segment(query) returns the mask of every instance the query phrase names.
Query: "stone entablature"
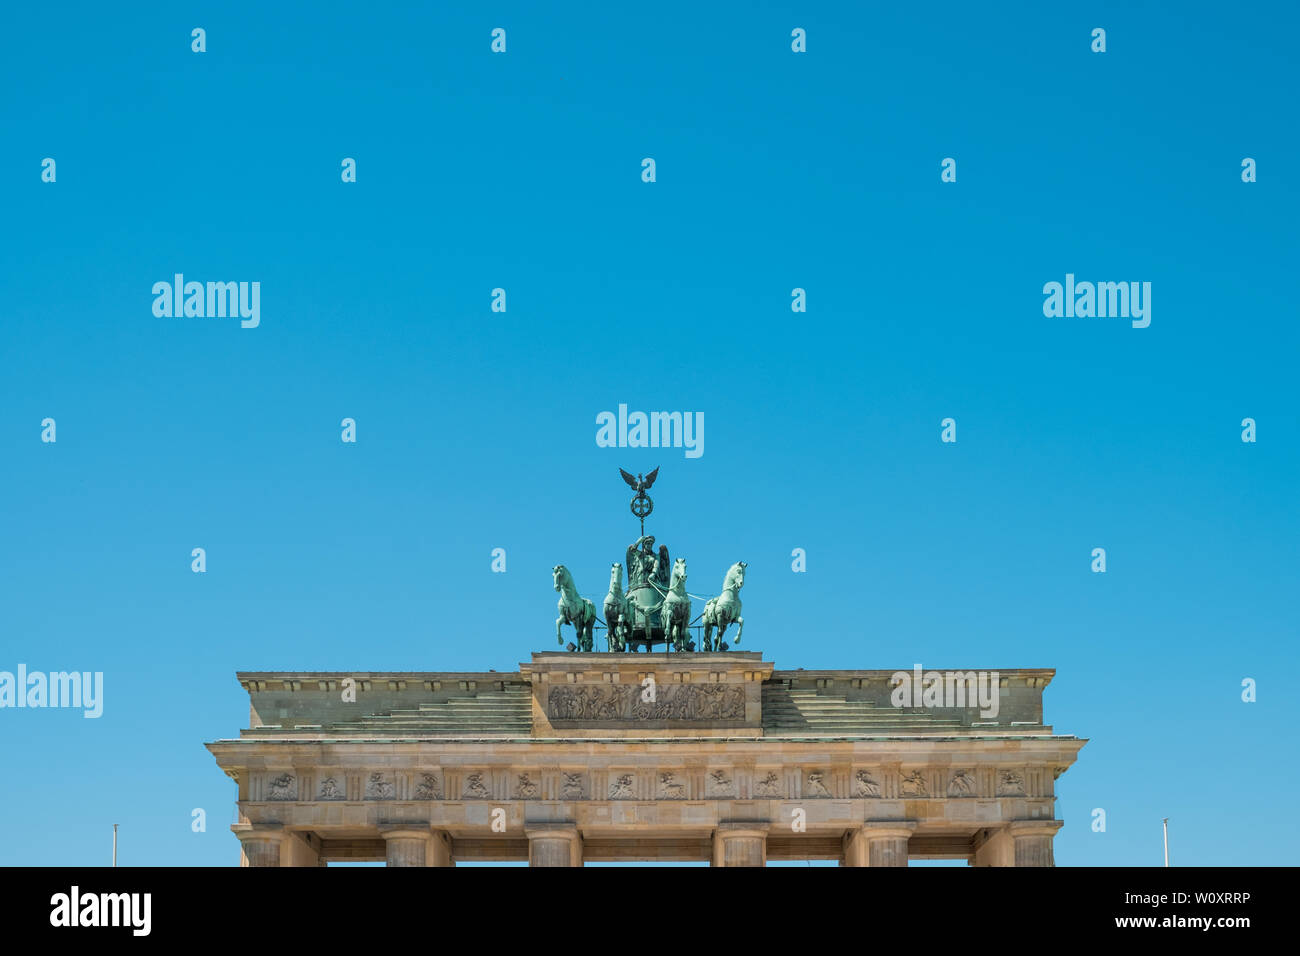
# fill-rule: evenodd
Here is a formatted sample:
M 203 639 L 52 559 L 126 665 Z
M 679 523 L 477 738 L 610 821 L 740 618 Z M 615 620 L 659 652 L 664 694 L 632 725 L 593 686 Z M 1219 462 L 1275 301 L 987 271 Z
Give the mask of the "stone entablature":
M 994 724 L 880 706 L 881 681 L 894 671 L 776 671 L 756 653 L 714 654 L 538 654 L 516 674 L 239 674 L 253 701 L 249 731 L 207 746 L 238 786 L 240 822 L 235 828 L 249 865 L 307 865 L 333 859 L 387 859 L 394 865 L 449 865 L 457 859 L 529 859 L 536 865 L 567 865 L 587 859 L 707 859 L 722 866 L 778 858 L 836 858 L 849 865 L 905 865 L 907 857 L 965 857 L 980 865 L 1050 865 L 1056 778 L 1073 763 L 1085 740 L 1055 735 L 1041 722 L 1041 696 L 1052 670 L 1005 670 L 999 718 Z M 347 677 L 357 684 L 355 703 L 340 695 Z
M 970 800 L 972 805 L 1000 801 L 1031 816 L 1054 801 L 1054 782 L 1084 743 L 1076 738 L 987 738 L 972 746 L 966 741 L 872 741 L 870 745 L 841 741 L 719 741 L 713 745 L 674 746 L 659 738 L 621 739 L 605 742 L 598 758 L 556 740 L 528 744 L 440 741 L 436 744 L 415 741 L 391 742 L 380 753 L 366 741 L 311 744 L 303 741 L 266 742 L 251 748 L 245 741 L 222 741 L 207 745 L 221 763 L 239 761 L 240 802 L 264 804 L 457 802 L 469 800 L 590 802 L 629 800 L 863 800 L 877 803 Z

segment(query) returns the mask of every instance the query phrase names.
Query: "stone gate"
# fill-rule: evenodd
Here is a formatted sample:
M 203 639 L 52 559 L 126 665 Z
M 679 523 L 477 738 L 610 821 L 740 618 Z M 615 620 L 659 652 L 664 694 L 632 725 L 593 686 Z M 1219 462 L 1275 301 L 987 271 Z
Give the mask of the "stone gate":
M 251 700 L 250 726 L 236 738 L 206 744 L 222 769 L 237 783 L 241 864 L 251 866 L 319 866 L 335 861 L 386 861 L 391 866 L 452 866 L 458 861 L 528 861 L 535 866 L 578 866 L 587 861 L 707 861 L 716 866 L 757 866 L 772 860 L 836 860 L 846 866 L 905 866 L 910 859 L 964 859 L 976 866 L 1053 866 L 1055 783 L 1087 741 L 1056 733 L 1043 721 L 1042 694 L 1055 672 L 1044 668 L 995 672 L 997 706 L 983 709 L 948 696 L 897 706 L 895 670 L 778 671 L 757 652 L 671 654 L 537 653 L 516 672 L 239 673 Z

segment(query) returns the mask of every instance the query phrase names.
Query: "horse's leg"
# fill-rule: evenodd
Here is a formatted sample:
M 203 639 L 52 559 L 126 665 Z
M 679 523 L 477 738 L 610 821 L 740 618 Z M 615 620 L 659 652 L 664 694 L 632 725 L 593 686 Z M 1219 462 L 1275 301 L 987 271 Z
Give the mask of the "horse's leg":
M 557 644 L 563 646 L 563 641 L 561 631 L 561 627 L 564 619 L 562 616 L 556 618 L 556 626 Z
M 737 616 L 736 621 L 738 629 L 736 640 L 736 644 L 739 645 L 743 632 L 743 617 Z

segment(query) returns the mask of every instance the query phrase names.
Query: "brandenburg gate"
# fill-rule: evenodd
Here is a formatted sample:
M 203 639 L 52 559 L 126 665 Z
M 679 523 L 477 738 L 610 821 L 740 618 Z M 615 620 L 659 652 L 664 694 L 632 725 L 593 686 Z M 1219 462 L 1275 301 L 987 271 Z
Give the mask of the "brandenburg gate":
M 733 624 L 738 646 L 745 627 L 740 596 L 749 566 L 741 560 L 726 570 L 720 595 L 707 599 L 687 591 L 687 563 L 644 531 L 658 468 L 643 476 L 619 471 L 634 493 L 630 506 L 641 534 L 610 567 L 609 591 L 600 606 L 581 595 L 567 566 L 552 567 L 558 645 L 568 624 L 576 635 L 565 651 L 535 653 L 515 672 L 239 673 L 251 700 L 250 725 L 238 738 L 207 744 L 220 767 L 237 783 L 241 863 L 250 866 L 319 866 L 334 861 L 386 861 L 391 866 L 452 866 L 458 861 L 528 861 L 533 866 L 579 866 L 588 861 L 707 861 L 716 866 L 760 866 L 771 860 L 836 860 L 847 866 L 907 866 L 909 859 L 963 859 L 976 866 L 1051 866 L 1053 862 L 1055 780 L 1073 763 L 1085 740 L 1057 734 L 1043 721 L 1042 696 L 1055 671 L 1039 669 L 992 671 L 777 670 L 758 653 L 732 650 L 723 639 Z M 606 653 L 593 647 L 596 625 L 605 630 Z M 693 619 L 692 600 L 706 602 Z
M 906 866 L 909 860 L 962 859 L 975 866 L 1052 866 L 1056 784 L 1086 742 L 1044 724 L 1041 698 L 1055 671 L 1029 668 L 996 672 L 997 708 L 966 706 L 897 706 L 898 672 L 879 670 L 778 671 L 757 652 L 711 651 L 679 653 L 542 652 L 513 672 L 239 673 L 251 700 L 250 725 L 238 738 L 206 744 L 219 765 L 237 784 L 241 864 L 251 866 L 319 866 L 338 861 L 386 861 L 389 866 L 453 866 L 459 861 L 527 861 L 534 866 L 579 866 L 588 861 L 707 861 L 716 866 L 760 866 L 771 860 L 836 860 L 847 866 Z

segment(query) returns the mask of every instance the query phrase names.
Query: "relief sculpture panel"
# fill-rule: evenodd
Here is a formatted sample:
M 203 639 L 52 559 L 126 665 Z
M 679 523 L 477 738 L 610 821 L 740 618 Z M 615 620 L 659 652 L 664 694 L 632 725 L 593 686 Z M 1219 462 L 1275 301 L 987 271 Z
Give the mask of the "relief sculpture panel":
M 602 685 L 554 686 L 550 689 L 547 711 L 551 721 L 744 721 L 746 697 L 743 686 L 717 683 L 659 686 L 653 700 L 645 700 L 640 685 Z

